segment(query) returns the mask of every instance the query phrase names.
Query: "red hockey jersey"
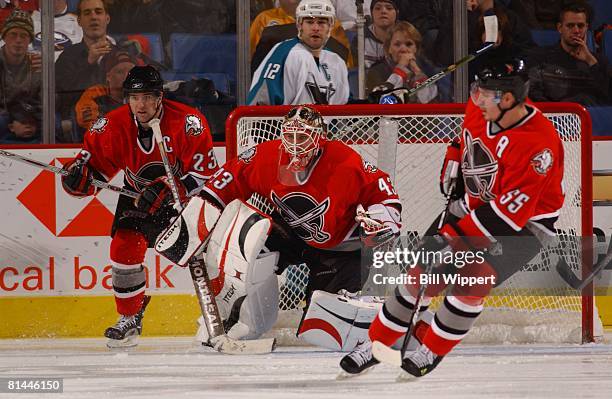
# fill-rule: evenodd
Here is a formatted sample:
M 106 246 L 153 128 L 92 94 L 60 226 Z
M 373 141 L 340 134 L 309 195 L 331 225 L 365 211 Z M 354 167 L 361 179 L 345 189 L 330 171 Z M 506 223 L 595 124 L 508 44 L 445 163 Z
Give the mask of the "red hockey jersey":
M 280 139 L 262 143 L 244 152 L 237 158 L 228 161 L 222 168 L 204 187 L 203 191 L 212 196 L 225 205 L 237 198 L 246 201 L 254 193 L 258 193 L 270 201 L 299 237 L 313 247 L 331 249 L 348 240 L 357 225 L 355 219 L 357 206 L 361 204 L 366 208 L 374 204 L 400 204 L 399 199 L 387 174 L 361 158 L 359 154 L 346 145 L 338 141 L 327 141 L 322 144 L 321 152 L 309 176 L 299 185 L 284 185 L 279 180 L 280 159 L 282 152 Z
M 564 154 L 563 143 L 552 123 L 533 105 L 527 105 L 528 115 L 512 127 L 496 132 L 493 123 L 485 121 L 479 108 L 470 101 L 468 103 L 461 138 L 461 167 L 465 184 L 465 199 L 470 211 L 487 204 L 498 217 L 515 231 L 520 231 L 529 221 L 541 223 L 549 230 L 558 216 L 564 201 L 564 193 L 562 182 L 564 171 Z M 478 229 L 483 230 L 482 224 Z
M 165 171 L 157 145 L 150 137 L 147 144 L 139 136 L 139 129 L 128 105 L 124 105 L 110 112 L 96 121 L 85 135 L 83 148 L 91 153 L 90 165 L 109 179 L 122 169 L 125 173 L 125 183 L 140 192 L 152 181 L 161 176 L 165 176 Z M 211 133 L 205 117 L 197 110 L 177 102 L 164 100 L 160 126 L 163 136 L 168 157 L 175 176 L 181 177 L 189 173 L 200 180 L 207 180 L 219 169 L 213 150 Z

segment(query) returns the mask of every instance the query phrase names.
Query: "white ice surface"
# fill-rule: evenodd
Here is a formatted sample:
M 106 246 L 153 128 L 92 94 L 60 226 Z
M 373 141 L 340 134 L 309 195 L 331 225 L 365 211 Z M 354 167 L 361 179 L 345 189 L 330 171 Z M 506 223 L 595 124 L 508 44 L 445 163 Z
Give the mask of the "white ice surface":
M 587 397 L 612 398 L 612 346 L 601 344 L 586 345 L 484 346 L 465 345 L 459 347 L 443 361 L 433 373 L 414 382 L 394 383 L 398 370 L 383 364 L 362 377 L 339 381 L 335 380 L 341 355 L 306 347 L 281 347 L 274 353 L 267 355 L 237 356 L 223 355 L 196 347 L 189 338 L 142 338 L 138 347 L 126 352 L 112 352 L 105 347 L 105 340 L 99 339 L 0 340 L 0 377 L 34 376 L 64 378 L 64 394 L 0 394 L 0 398 L 111 398 L 115 399 L 138 398 L 272 398 L 313 398 L 438 398 L 442 397 L 465 398 L 570 398 Z

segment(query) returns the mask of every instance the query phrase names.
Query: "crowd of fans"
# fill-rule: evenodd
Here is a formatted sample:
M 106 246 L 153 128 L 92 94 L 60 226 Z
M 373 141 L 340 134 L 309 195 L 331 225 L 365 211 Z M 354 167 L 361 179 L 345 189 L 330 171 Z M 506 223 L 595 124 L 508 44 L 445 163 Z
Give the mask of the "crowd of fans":
M 151 63 L 162 69 L 171 69 L 170 37 L 172 33 L 219 34 L 236 33 L 236 6 L 234 1 L 214 0 L 53 0 L 55 32 L 56 140 L 61 143 L 77 141 L 98 116 L 123 104 L 121 82 L 133 65 Z M 593 11 L 587 0 L 467 0 L 469 51 L 482 47 L 484 36 L 483 14 L 490 9 L 498 16 L 499 38 L 493 49 L 469 64 L 469 77 L 483 65 L 496 60 L 521 57 L 529 66 L 532 83 L 529 95 L 534 101 L 573 101 L 588 106 L 610 105 L 612 68 L 600 48 L 588 38 L 596 27 L 591 24 Z M 453 40 L 453 0 L 364 0 L 366 89 L 368 93 L 381 88 L 412 88 L 454 61 Z M 35 143 L 41 141 L 41 25 L 40 0 L 0 0 L 0 143 Z M 252 75 L 266 77 L 271 72 L 266 64 L 276 44 L 296 37 L 302 33 L 301 23 L 296 24 L 296 9 L 301 0 L 251 0 L 250 56 Z M 358 63 L 356 26 L 357 8 L 355 0 L 324 0 L 332 5 L 335 15 L 324 51 L 335 55 L 310 54 L 319 66 L 319 57 L 328 57 L 332 63 L 342 63 L 344 67 L 329 69 L 350 76 L 335 80 L 352 82 L 350 102 L 355 98 L 354 75 Z M 219 93 L 210 82 L 201 78 L 191 83 L 170 85 L 170 95 L 205 109 L 208 104 L 231 104 L 235 102 L 230 93 Z M 453 102 L 450 77 L 402 101 L 415 103 Z M 560 41 L 547 47 L 538 47 L 532 37 L 533 29 L 557 30 Z M 163 54 L 158 63 L 151 60 L 150 45 L 140 33 L 157 33 L 161 39 Z M 326 102 L 341 88 L 315 80 L 315 101 Z M 285 96 L 281 103 L 297 101 Z

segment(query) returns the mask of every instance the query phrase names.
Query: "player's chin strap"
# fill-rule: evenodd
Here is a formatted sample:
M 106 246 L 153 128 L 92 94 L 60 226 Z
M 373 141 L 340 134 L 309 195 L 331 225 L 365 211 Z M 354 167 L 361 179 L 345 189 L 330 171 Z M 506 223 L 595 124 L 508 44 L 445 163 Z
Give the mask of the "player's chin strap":
M 500 104 L 498 102 L 497 106 L 500 111 L 500 115 L 499 116 L 494 122 L 499 125 L 499 123 L 503 118 L 507 112 L 513 109 L 519 105 L 521 103 L 515 99 L 512 105 L 508 108 L 505 109 L 501 108 Z

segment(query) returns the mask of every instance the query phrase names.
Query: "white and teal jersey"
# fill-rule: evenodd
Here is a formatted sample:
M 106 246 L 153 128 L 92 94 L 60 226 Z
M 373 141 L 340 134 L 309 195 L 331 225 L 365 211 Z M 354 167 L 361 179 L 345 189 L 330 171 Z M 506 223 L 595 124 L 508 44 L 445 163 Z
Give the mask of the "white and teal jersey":
M 281 42 L 274 46 L 255 72 L 247 101 L 248 105 L 323 104 L 346 104 L 349 96 L 348 74 L 346 64 L 339 55 L 325 49 L 321 51 L 318 64 L 309 49 L 302 44 L 296 37 Z

